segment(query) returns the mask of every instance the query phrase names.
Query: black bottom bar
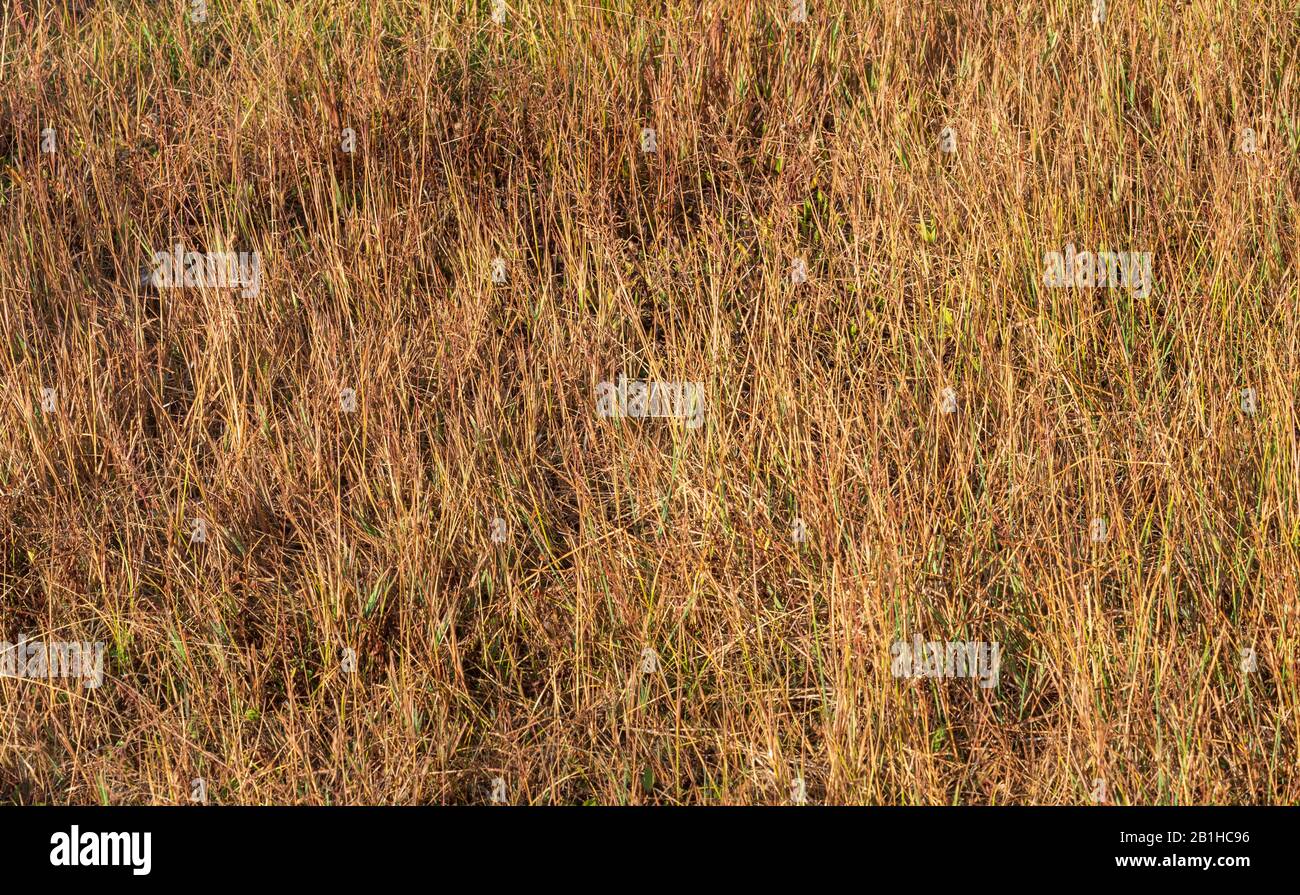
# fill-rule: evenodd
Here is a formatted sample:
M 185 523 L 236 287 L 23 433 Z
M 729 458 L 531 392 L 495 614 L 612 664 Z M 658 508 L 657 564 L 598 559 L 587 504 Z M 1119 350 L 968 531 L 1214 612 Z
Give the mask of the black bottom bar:
M 1057 879 L 1126 878 L 1181 880 L 1191 875 L 1227 883 L 1263 869 L 1276 874 L 1295 862 L 1290 846 L 1299 814 L 1294 808 L 722 808 L 700 809 L 513 808 L 192 808 L 11 808 L 0 810 L 6 864 L 11 869 L 55 879 L 97 881 L 111 877 L 127 884 L 202 880 L 207 883 L 273 880 L 372 885 L 421 873 L 468 875 L 492 884 L 586 879 L 603 884 L 662 876 L 666 883 L 689 873 L 692 881 L 798 878 L 831 870 L 883 880 L 899 873 L 920 882 L 971 879 L 970 873 L 1020 874 L 1051 871 Z M 111 866 L 84 866 L 93 859 Z

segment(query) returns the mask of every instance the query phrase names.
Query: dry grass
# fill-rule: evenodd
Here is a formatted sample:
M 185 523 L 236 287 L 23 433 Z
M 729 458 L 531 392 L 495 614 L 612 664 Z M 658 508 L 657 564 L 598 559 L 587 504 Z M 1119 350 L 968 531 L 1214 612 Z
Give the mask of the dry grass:
M 0 679 L 0 800 L 13 803 L 185 802 L 197 776 L 220 803 L 410 803 L 483 801 L 495 776 L 516 803 L 785 803 L 798 776 L 814 803 L 1087 803 L 1099 777 L 1116 803 L 1300 802 L 1296 650 L 1300 619 L 1300 446 L 1297 442 L 1300 23 L 1294 2 L 1114 1 L 1099 29 L 1086 2 L 810 2 L 808 24 L 789 25 L 783 2 L 513 3 L 505 28 L 492 25 L 488 3 L 213 1 L 207 23 L 190 22 L 187 2 L 23 3 L 0 14 L 0 636 L 107 642 L 106 681 L 97 691 L 68 680 Z M 141 265 L 176 243 L 261 253 L 261 292 L 154 288 L 140 282 Z M 1081 248 L 1153 252 L 1155 288 L 1143 299 L 1126 289 L 1045 290 L 1042 255 L 1071 241 Z M 1000 686 L 892 677 L 889 645 L 912 637 L 1002 644 Z M 619 376 L 704 382 L 706 424 L 597 417 L 595 384 Z M 505 257 L 510 283 L 494 287 L 488 266 Z M 642 127 L 657 129 L 659 153 L 640 152 Z M 938 151 L 944 125 L 957 131 L 956 156 Z M 1240 128 L 1257 131 L 1258 153 L 1239 152 Z M 1105 543 L 1089 541 L 1092 517 L 1110 520 Z M 189 542 L 194 518 L 210 522 L 208 543 Z M 794 257 L 808 258 L 808 282 L 790 283 Z M 1258 413 L 1241 412 L 1240 388 L 1256 389 Z M 339 150 L 341 128 L 357 130 L 356 154 Z M 56 153 L 41 153 L 42 128 L 56 128 Z M 938 395 L 951 387 L 960 409 L 942 414 Z M 342 388 L 357 390 L 357 412 L 341 412 Z M 657 672 L 639 670 L 647 646 L 661 657 Z M 1242 673 L 1241 649 L 1256 650 L 1257 671 Z

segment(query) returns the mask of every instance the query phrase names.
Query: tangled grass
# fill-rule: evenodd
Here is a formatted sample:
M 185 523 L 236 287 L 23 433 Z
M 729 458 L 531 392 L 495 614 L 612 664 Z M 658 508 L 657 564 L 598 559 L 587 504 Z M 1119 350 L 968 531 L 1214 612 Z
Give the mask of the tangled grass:
M 7 3 L 0 17 L 0 636 L 106 643 L 104 683 L 0 677 L 0 801 L 15 803 L 185 803 L 198 777 L 217 803 L 453 803 L 486 801 L 497 777 L 509 803 L 784 804 L 801 785 L 813 803 L 1089 803 L 1180 804 L 1300 801 L 1296 660 L 1300 613 L 1299 307 L 1300 13 L 1293 2 L 1113 2 L 1098 25 L 1087 1 L 811 0 L 806 24 L 791 23 L 785 1 L 512 0 L 504 26 L 491 21 L 491 3 L 213 0 L 202 22 L 185 2 Z M 1045 289 L 1044 254 L 1070 244 L 1092 251 L 1151 252 L 1153 288 Z M 596 385 L 619 378 L 702 383 L 705 423 L 599 416 Z M 178 242 L 189 250 L 258 252 L 260 289 L 157 288 L 147 265 Z M 912 639 L 1000 644 L 999 683 L 892 675 L 891 644 Z

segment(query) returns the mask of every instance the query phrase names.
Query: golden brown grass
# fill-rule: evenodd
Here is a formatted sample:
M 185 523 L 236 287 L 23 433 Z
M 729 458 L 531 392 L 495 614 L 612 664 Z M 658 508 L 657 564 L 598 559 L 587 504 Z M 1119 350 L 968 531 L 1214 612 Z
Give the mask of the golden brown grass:
M 1299 801 L 1296 650 L 1300 618 L 1300 448 L 1297 443 L 1300 13 L 1287 2 L 1117 2 L 1094 28 L 1088 2 L 810 2 L 807 24 L 790 25 L 785 2 L 512 2 L 505 28 L 492 25 L 488 3 L 219 1 L 195 24 L 186 3 L 21 3 L 0 11 L 0 636 L 107 642 L 105 685 L 0 678 L 0 802 L 185 802 L 199 776 L 216 803 L 481 803 L 497 776 L 512 803 L 783 803 L 800 776 L 813 803 L 1087 803 L 1100 777 L 1111 801 L 1141 804 Z M 261 252 L 261 292 L 142 288 L 140 266 L 179 240 L 188 248 Z M 706 424 L 597 418 L 594 385 L 617 376 L 705 383 Z M 1001 686 L 891 676 L 890 643 L 912 637 L 1002 644 Z M 1043 252 L 1076 246 L 1154 253 L 1153 291 L 1043 289 Z M 488 265 L 506 258 L 510 283 L 493 287 Z M 1090 543 L 1090 518 L 1109 519 L 1108 540 Z M 639 152 L 644 126 L 657 129 L 659 153 Z M 938 151 L 943 126 L 956 129 L 956 156 Z M 795 256 L 808 258 L 808 283 L 789 282 Z M 189 543 L 194 518 L 210 522 L 208 543 Z M 1257 154 L 1239 152 L 1241 128 L 1258 133 Z M 339 151 L 343 127 L 358 133 L 356 154 Z M 57 130 L 55 154 L 39 151 L 42 128 Z M 340 411 L 342 388 L 357 390 L 357 412 Z M 1253 417 L 1238 406 L 1245 387 L 1259 396 Z M 644 648 L 661 657 L 657 672 L 639 671 Z M 949 386 L 960 410 L 939 412 Z

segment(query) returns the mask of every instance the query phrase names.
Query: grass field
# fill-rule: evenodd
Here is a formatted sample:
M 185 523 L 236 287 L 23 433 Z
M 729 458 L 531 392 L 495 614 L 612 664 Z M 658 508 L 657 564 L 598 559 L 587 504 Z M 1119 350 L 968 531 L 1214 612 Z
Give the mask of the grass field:
M 10 0 L 0 8 L 0 641 L 103 643 L 102 683 L 37 671 L 0 678 L 0 803 L 91 803 L 932 804 L 1300 803 L 1300 417 L 1300 228 L 1300 6 L 1279 0 L 1113 0 L 1096 23 L 1091 0 L 808 2 L 806 22 L 792 21 L 789 0 L 674 2 L 511 0 L 503 24 L 485 3 L 238 0 L 72 3 Z M 1065 250 L 1150 254 L 1147 287 L 1048 288 L 1049 256 Z M 597 394 L 618 379 L 700 385 L 696 419 L 603 414 Z M 897 673 L 896 643 L 996 644 L 996 675 Z M 156 273 L 175 250 L 244 253 L 261 267 L 233 288 Z

